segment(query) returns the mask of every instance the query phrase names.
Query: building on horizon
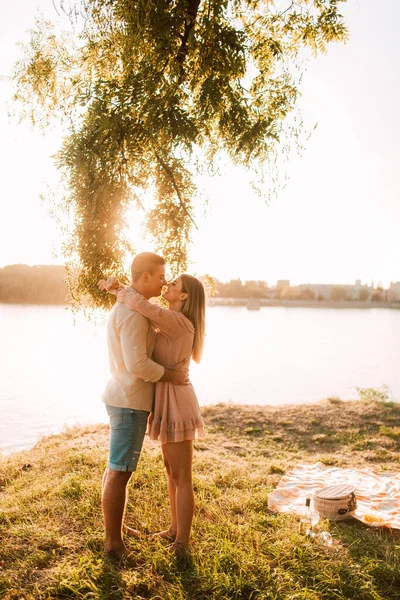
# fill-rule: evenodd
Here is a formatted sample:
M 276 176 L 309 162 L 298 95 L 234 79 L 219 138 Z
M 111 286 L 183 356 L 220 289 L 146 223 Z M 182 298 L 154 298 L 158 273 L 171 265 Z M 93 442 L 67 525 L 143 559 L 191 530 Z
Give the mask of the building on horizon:
M 360 279 L 357 279 L 354 285 L 342 284 L 301 284 L 298 286 L 300 293 L 311 292 L 316 300 L 342 300 L 365 301 L 370 301 L 374 290 L 367 284 L 362 284 Z
M 290 280 L 277 280 L 276 289 L 280 290 L 285 288 L 290 287 Z
M 234 279 L 224 284 L 214 279 L 216 296 L 228 298 L 247 298 L 251 297 L 269 300 L 287 300 L 343 302 L 400 302 L 400 282 L 391 282 L 389 289 L 385 289 L 379 284 L 375 287 L 367 283 L 363 284 L 361 279 L 356 279 L 354 284 L 319 284 L 310 283 L 291 286 L 289 280 L 279 279 L 275 285 L 269 288 L 266 281 L 258 280 L 247 280 L 243 283 L 241 279 Z
M 388 298 L 388 302 L 400 302 L 400 282 L 391 282 L 389 287 L 387 296 Z

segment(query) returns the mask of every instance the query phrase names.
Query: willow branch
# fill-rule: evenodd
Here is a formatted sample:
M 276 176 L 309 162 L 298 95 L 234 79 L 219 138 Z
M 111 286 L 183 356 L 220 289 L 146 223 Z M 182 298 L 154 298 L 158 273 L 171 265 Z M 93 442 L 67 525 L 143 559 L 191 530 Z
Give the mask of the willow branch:
M 162 158 L 156 150 L 155 153 L 157 159 L 163 168 L 170 178 L 173 186 L 176 192 L 181 207 L 189 218 L 193 224 L 196 229 L 198 230 L 197 224 L 196 224 L 187 208 L 185 203 L 182 197 L 178 186 L 175 179 L 174 174 L 171 168 Z
M 183 63 L 187 53 L 187 43 L 191 32 L 194 27 L 196 20 L 197 14 L 201 0 L 189 0 L 188 5 L 187 11 L 187 15 L 185 19 L 185 26 L 183 36 L 181 36 L 182 42 L 177 54 L 177 61 L 183 68 Z

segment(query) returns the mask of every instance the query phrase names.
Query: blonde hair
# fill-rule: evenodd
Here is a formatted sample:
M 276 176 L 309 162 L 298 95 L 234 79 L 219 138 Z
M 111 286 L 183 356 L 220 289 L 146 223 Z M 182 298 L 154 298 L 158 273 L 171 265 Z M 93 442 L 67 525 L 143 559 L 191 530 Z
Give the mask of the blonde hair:
M 192 357 L 195 362 L 199 363 L 201 359 L 203 351 L 205 332 L 205 310 L 206 300 L 205 291 L 202 282 L 196 278 L 186 274 L 182 274 L 180 278 L 182 282 L 182 292 L 187 293 L 188 297 L 183 306 L 182 312 L 192 323 L 195 329 L 194 340 L 192 352 Z

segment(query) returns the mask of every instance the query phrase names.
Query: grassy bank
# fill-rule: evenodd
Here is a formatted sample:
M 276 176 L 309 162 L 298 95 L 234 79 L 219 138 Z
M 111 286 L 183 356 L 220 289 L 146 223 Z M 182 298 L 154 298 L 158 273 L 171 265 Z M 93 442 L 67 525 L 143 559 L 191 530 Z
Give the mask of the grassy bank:
M 108 433 L 105 425 L 72 429 L 60 435 L 45 438 L 33 449 L 0 459 L 0 599 L 29 600 L 65 598 L 98 599 L 147 598 L 173 600 L 186 599 L 330 599 L 391 600 L 400 597 L 400 532 L 369 528 L 356 521 L 323 524 L 335 538 L 332 548 L 321 547 L 297 533 L 296 517 L 268 514 L 267 497 L 287 469 L 301 462 L 313 463 L 319 460 L 328 465 L 372 467 L 397 472 L 400 468 L 400 405 L 369 401 L 347 402 L 331 399 L 312 406 L 270 407 L 246 407 L 223 405 L 203 409 L 208 436 L 196 444 L 194 467 L 197 504 L 194 524 L 191 561 L 181 563 L 171 556 L 162 542 L 145 536 L 140 540 L 128 540 L 130 556 L 119 569 L 102 559 L 103 536 L 100 506 L 100 482 L 106 459 Z M 158 444 L 146 442 L 137 473 L 131 483 L 127 519 L 131 526 L 153 533 L 166 525 L 168 511 L 163 469 Z

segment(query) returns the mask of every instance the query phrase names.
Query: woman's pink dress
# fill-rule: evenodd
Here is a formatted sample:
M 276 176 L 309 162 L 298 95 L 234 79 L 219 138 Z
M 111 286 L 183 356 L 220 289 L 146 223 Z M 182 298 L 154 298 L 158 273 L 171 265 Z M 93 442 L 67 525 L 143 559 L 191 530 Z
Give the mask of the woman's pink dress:
M 160 439 L 161 443 L 178 442 L 195 439 L 204 435 L 204 427 L 197 398 L 192 384 L 180 386 L 165 382 L 157 382 L 155 386 L 155 397 L 152 418 L 150 422 L 149 433 L 150 438 L 154 440 Z M 147 318 L 157 330 L 157 336 L 152 359 L 159 364 L 168 368 L 173 368 L 179 363 L 189 364 L 192 352 L 194 336 L 194 328 L 190 320 L 180 312 L 164 309 L 148 301 L 142 296 L 130 288 L 119 291 L 117 295 L 118 301 L 123 302 L 132 310 L 139 312 Z

